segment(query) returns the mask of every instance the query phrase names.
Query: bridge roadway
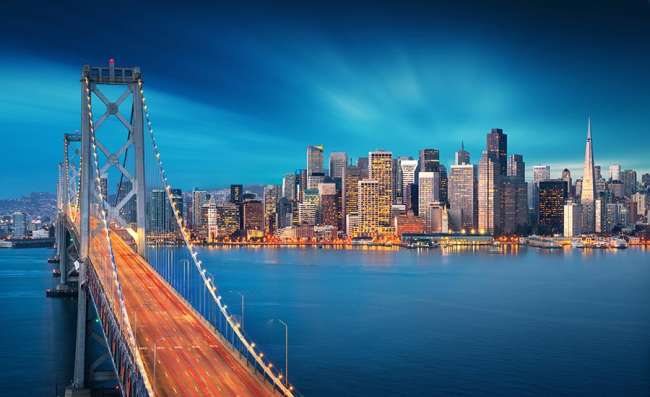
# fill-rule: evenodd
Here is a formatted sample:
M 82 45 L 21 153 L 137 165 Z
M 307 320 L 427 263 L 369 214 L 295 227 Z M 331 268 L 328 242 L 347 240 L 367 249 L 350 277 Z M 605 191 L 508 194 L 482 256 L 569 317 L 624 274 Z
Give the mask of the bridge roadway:
M 145 367 L 156 396 L 222 396 L 259 397 L 275 395 L 271 387 L 263 383 L 240 361 L 233 354 L 215 334 L 184 301 L 172 292 L 170 288 L 150 265 L 140 256 L 116 233 L 111 233 L 115 259 L 127 309 Z M 156 377 L 154 380 L 154 344 L 156 348 Z

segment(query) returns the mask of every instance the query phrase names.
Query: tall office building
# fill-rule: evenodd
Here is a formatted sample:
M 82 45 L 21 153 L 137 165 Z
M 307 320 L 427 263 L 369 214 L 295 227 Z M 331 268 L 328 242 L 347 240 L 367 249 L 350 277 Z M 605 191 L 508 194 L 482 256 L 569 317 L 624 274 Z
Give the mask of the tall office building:
M 432 148 L 427 148 L 419 151 L 418 172 L 438 172 L 440 164 L 439 159 L 439 150 Z
M 297 187 L 296 175 L 292 173 L 287 174 L 283 177 L 282 184 L 282 192 L 281 197 L 287 198 L 289 200 L 294 201 L 297 199 L 296 194 L 296 185 Z
M 317 188 L 318 183 L 322 182 L 322 179 L 312 178 L 314 176 L 320 176 L 324 177 L 323 162 L 323 155 L 324 149 L 323 145 L 309 145 L 307 148 L 307 184 L 306 188 L 310 189 Z
M 127 223 L 131 224 L 137 222 L 136 215 L 136 197 L 132 196 L 120 210 L 120 214 Z M 127 197 L 132 188 L 132 182 L 126 178 L 118 183 L 117 196 L 117 203 L 120 203 L 123 199 Z M 190 222 L 194 218 L 190 217 L 186 217 Z
M 277 223 L 278 229 L 280 229 L 294 225 L 293 224 L 293 207 L 295 202 L 290 200 L 285 197 L 281 197 L 278 202 L 277 215 Z
M 581 235 L 581 227 L 582 219 L 581 208 L 580 204 L 575 202 L 572 200 L 568 200 L 564 207 L 564 224 L 563 231 L 564 237 L 575 237 Z
M 218 233 L 217 218 L 218 218 L 217 211 L 217 206 L 215 198 L 212 196 L 208 203 L 207 219 L 208 241 L 212 242 L 216 241 L 218 237 Z
M 467 231 L 477 228 L 478 220 L 477 167 L 473 165 L 464 163 L 451 166 L 449 178 L 449 228 L 454 231 L 458 231 L 464 229 Z
M 582 205 L 582 216 L 583 214 L 582 231 L 585 233 L 593 233 L 595 230 L 595 216 L 594 201 L 596 198 L 594 174 L 594 165 L 591 130 L 591 119 L 588 120 L 587 138 L 585 148 L 584 170 L 583 174 L 580 201 Z
M 632 170 L 626 170 L 621 173 L 621 179 L 624 185 L 624 192 L 625 196 L 630 196 L 637 192 L 637 175 L 636 171 Z
M 562 176 L 561 178 L 567 185 L 568 198 L 572 198 L 573 196 L 573 187 L 572 182 L 571 173 L 569 169 L 565 168 L 562 172 Z
M 436 195 L 436 191 L 435 178 L 438 173 L 426 171 L 420 171 L 418 174 L 418 215 L 421 217 L 426 219 L 431 203 L 438 202 Z
M 617 180 L 622 180 L 621 177 L 621 165 L 619 164 L 613 164 L 609 166 L 609 177 L 610 181 Z
M 369 174 L 369 161 L 368 157 L 359 157 L 357 160 L 357 166 L 360 170 L 362 179 L 367 179 Z
M 464 150 L 464 144 L 461 140 L 461 147 L 459 151 L 455 152 L 455 159 L 454 164 L 457 165 L 461 165 L 470 164 L 470 153 Z
M 410 198 L 410 193 L 409 189 L 411 184 L 415 183 L 415 172 L 418 164 L 418 160 L 406 159 L 402 159 L 398 161 L 399 167 L 399 172 L 398 177 L 399 183 L 398 185 L 401 191 L 402 203 L 406 205 L 408 210 L 411 206 L 405 199 L 408 195 Z
M 320 224 L 333 226 L 338 228 L 339 222 L 337 207 L 337 189 L 335 183 L 322 183 L 318 185 L 320 204 Z
M 238 205 L 234 203 L 227 202 L 217 207 L 217 236 L 221 238 L 229 238 L 235 234 L 239 229 L 240 223 L 240 209 Z
M 243 201 L 243 185 L 239 184 L 231 184 L 230 187 L 230 202 L 237 204 L 241 204 Z
M 358 182 L 358 214 L 359 218 L 358 231 L 358 235 L 370 237 L 375 236 L 378 232 L 380 224 L 380 210 L 382 205 L 386 203 L 382 199 L 382 186 L 378 181 L 366 179 Z
M 380 151 L 369 152 L 369 178 L 377 182 L 378 186 L 379 199 L 378 210 L 378 221 L 380 226 L 390 226 L 390 215 L 392 203 L 392 152 Z
M 361 170 L 358 166 L 348 165 L 344 170 L 344 174 L 342 184 L 342 218 L 345 219 L 350 214 L 358 212 L 358 193 L 359 189 L 358 182 L 363 179 Z M 349 237 L 352 231 L 346 229 L 346 233 Z
M 343 171 L 347 164 L 347 154 L 344 152 L 331 152 L 329 158 L 329 173 L 330 177 L 335 178 L 343 178 Z
M 508 165 L 507 176 L 515 177 L 522 180 L 525 180 L 525 164 L 523 160 L 523 156 L 519 154 L 513 154 L 508 157 Z
M 517 234 L 523 234 L 527 231 L 528 219 L 527 184 L 522 176 L 508 176 L 502 178 L 502 182 L 500 187 L 501 191 L 501 212 L 500 227 L 501 233 L 508 235 Z
M 507 176 L 507 134 L 504 134 L 502 129 L 498 128 L 492 128 L 490 132 L 487 135 L 487 149 L 488 155 L 492 157 L 493 161 L 497 163 L 498 173 L 501 176 Z
M 167 219 L 166 214 L 168 204 L 165 190 L 161 189 L 152 189 L 149 199 L 149 204 L 148 215 L 149 223 L 147 229 L 152 232 L 157 233 L 162 233 L 167 231 Z
M 22 239 L 27 237 L 27 215 L 23 212 L 17 211 L 12 214 L 13 231 L 12 236 L 13 238 Z
M 540 182 L 539 187 L 539 220 L 538 222 L 540 233 L 549 235 L 563 232 L 564 218 L 563 212 L 567 194 L 566 183 L 561 180 L 549 180 Z
M 266 185 L 263 190 L 264 210 L 264 230 L 266 234 L 273 234 L 277 230 L 276 219 L 276 215 L 277 205 L 279 197 L 279 187 L 276 185 Z
M 550 166 L 548 165 L 541 165 L 537 166 L 533 166 L 533 182 L 537 185 L 539 185 L 539 182 L 547 180 L 551 179 L 550 178 Z
M 184 208 L 183 199 L 183 194 L 181 189 L 176 188 L 170 190 L 171 196 L 171 202 L 174 206 L 179 212 L 179 216 L 183 217 L 182 216 L 183 206 Z M 166 217 L 167 231 L 174 231 L 178 230 L 178 224 L 173 210 L 171 206 L 167 206 L 168 211 L 165 212 Z
M 500 234 L 501 214 L 501 173 L 500 164 L 497 157 L 492 155 L 487 151 L 483 151 L 479 164 L 478 203 L 479 208 L 478 221 L 479 231 L 494 235 Z
M 242 207 L 243 229 L 248 235 L 250 231 L 256 231 L 263 232 L 265 223 L 264 222 L 264 205 L 262 201 L 252 199 L 254 200 L 247 200 L 242 203 Z

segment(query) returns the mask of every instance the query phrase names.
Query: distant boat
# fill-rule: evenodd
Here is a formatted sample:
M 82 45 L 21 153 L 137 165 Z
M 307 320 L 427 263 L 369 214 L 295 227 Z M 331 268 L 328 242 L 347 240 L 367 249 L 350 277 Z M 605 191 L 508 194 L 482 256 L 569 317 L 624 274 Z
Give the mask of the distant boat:
M 582 249 L 580 248 L 585 248 L 585 245 L 583 241 L 581 240 L 574 240 L 571 242 L 571 246 L 574 248 L 577 248 Z
M 527 245 L 538 248 L 553 249 L 558 249 L 562 246 L 556 241 L 553 238 L 534 235 L 531 235 L 526 239 Z
M 620 249 L 624 249 L 628 247 L 628 244 L 626 240 L 622 238 L 618 237 L 610 239 L 610 247 L 613 248 Z

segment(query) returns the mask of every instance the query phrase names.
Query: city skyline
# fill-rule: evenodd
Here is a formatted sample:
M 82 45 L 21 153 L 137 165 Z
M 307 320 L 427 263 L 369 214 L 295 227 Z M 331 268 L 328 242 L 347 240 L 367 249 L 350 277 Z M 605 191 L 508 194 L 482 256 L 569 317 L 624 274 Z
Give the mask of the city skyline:
M 72 110 L 79 107 L 79 89 L 68 81 L 78 80 L 78 64 L 104 64 L 113 56 L 120 65 L 142 65 L 160 140 L 171 170 L 170 179 L 181 188 L 227 186 L 232 178 L 246 184 L 274 182 L 277 175 L 292 171 L 296 159 L 304 156 L 304 145 L 313 141 L 356 158 L 380 147 L 399 155 L 415 156 L 422 147 L 439 147 L 441 163 L 450 165 L 461 140 L 474 159 L 479 159 L 485 131 L 497 127 L 509 132 L 511 146 L 526 157 L 528 165 L 550 164 L 555 175 L 565 167 L 580 176 L 585 119 L 592 117 L 596 165 L 619 163 L 640 173 L 650 171 L 643 144 L 605 145 L 614 135 L 622 142 L 641 142 L 648 133 L 647 113 L 650 60 L 650 11 L 648 5 L 635 2 L 610 3 L 574 2 L 551 9 L 535 3 L 513 5 L 498 2 L 476 5 L 461 2 L 455 5 L 394 5 L 371 11 L 362 5 L 345 7 L 338 5 L 250 10 L 231 5 L 209 19 L 203 16 L 208 8 L 185 9 L 168 28 L 177 39 L 162 44 L 160 27 L 141 30 L 142 45 L 129 51 L 121 45 L 134 32 L 117 29 L 110 42 L 92 27 L 111 24 L 101 9 L 91 18 L 74 7 L 46 7 L 44 14 L 25 15 L 19 5 L 9 4 L 5 16 L 0 82 L 6 88 L 0 95 L 0 125 L 5 136 L 29 135 L 43 144 L 35 151 L 25 139 L 9 139 L 5 151 L 8 163 L 24 171 L 20 174 L 4 173 L 2 197 L 14 197 L 52 185 L 61 133 L 78 129 L 78 119 Z M 169 18 L 172 10 L 160 6 L 147 15 L 152 21 Z M 17 34 L 27 17 L 33 27 L 29 34 Z M 78 20 L 75 30 L 60 25 L 59 20 Z M 450 15 L 464 22 L 462 29 L 449 23 Z M 86 31 L 91 39 L 79 42 L 78 31 Z M 569 15 L 573 24 L 566 25 L 563 15 Z M 352 21 L 364 20 L 363 29 Z

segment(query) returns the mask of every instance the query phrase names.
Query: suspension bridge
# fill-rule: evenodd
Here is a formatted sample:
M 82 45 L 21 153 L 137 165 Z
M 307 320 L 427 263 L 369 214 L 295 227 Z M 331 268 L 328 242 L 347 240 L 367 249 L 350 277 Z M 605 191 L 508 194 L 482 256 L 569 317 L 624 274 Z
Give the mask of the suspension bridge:
M 141 70 L 136 67 L 117 67 L 112 59 L 106 67 L 83 66 L 81 74 L 81 127 L 78 133 L 64 134 L 63 159 L 59 167 L 56 236 L 61 280 L 54 294 L 77 295 L 77 318 L 74 373 L 71 385 L 66 389 L 66 396 L 89 396 L 92 389 L 111 389 L 123 396 L 299 396 L 288 380 L 288 367 L 276 368 L 245 333 L 241 324 L 243 319 L 231 313 L 220 295 L 216 281 L 203 265 L 182 212 L 182 205 L 167 176 L 151 120 Z

